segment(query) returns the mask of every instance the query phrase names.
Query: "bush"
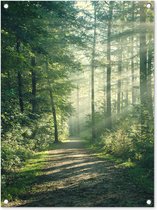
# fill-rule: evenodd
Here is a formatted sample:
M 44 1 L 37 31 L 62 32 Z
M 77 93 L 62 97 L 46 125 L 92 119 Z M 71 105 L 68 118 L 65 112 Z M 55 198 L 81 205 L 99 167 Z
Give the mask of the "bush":
M 12 171 L 16 169 L 16 168 L 21 166 L 24 161 L 30 157 L 31 157 L 32 151 L 28 148 L 23 145 L 19 145 L 17 140 L 16 142 L 15 139 L 11 138 L 10 139 L 6 139 L 2 141 L 2 149 L 1 153 L 2 167 L 2 171 L 6 172 L 7 171 Z M 11 135 L 10 137 L 12 137 Z
M 133 182 L 134 182 L 140 187 L 141 187 L 148 192 L 153 192 L 153 182 L 152 182 L 154 175 L 154 142 L 153 144 L 154 137 L 153 132 L 148 132 L 147 130 L 143 130 L 143 132 L 139 129 L 139 125 L 134 125 L 129 128 L 125 129 L 124 128 L 118 129 L 115 131 L 105 132 L 103 136 L 101 138 L 100 144 L 104 144 L 103 148 L 105 152 L 123 160 L 124 162 L 129 160 L 130 161 L 135 164 L 134 167 L 130 167 L 129 173 Z
M 130 156 L 130 152 L 133 145 L 131 140 L 124 130 L 120 129 L 117 129 L 119 130 L 109 133 L 111 132 L 106 132 L 105 135 L 102 136 L 101 141 L 103 141 L 105 146 L 104 147 L 105 151 L 108 153 L 112 154 L 117 157 L 125 158 L 129 158 Z

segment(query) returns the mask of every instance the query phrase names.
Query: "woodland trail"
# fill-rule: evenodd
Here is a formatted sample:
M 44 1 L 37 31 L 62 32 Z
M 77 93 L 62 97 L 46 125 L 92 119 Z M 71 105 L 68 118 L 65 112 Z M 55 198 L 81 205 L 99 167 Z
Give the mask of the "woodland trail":
M 137 187 L 131 183 L 128 179 L 127 174 L 123 169 L 117 169 L 113 162 L 95 157 L 88 151 L 84 148 L 83 141 L 77 140 L 73 140 L 59 145 L 58 144 L 57 149 L 49 151 L 48 158 L 45 162 L 45 166 L 42 170 L 43 174 L 37 177 L 36 184 L 32 186 L 31 190 L 24 195 L 21 196 L 20 200 L 16 203 L 9 204 L 13 206 L 38 207 L 100 207 L 139 206 L 146 206 L 146 199 L 150 199 L 144 194 L 135 188 Z

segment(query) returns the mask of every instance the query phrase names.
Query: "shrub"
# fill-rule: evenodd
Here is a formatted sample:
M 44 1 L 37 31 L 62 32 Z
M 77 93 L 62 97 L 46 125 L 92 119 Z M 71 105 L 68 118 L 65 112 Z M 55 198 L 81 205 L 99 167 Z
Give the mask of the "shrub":
M 115 156 L 123 158 L 123 157 L 128 158 L 130 157 L 130 153 L 132 146 L 132 142 L 131 140 L 124 130 L 120 129 L 117 129 L 119 130 L 109 133 L 111 132 L 104 133 L 106 134 L 102 136 L 102 140 L 104 143 L 104 148 L 108 154 L 109 153 L 115 155 Z

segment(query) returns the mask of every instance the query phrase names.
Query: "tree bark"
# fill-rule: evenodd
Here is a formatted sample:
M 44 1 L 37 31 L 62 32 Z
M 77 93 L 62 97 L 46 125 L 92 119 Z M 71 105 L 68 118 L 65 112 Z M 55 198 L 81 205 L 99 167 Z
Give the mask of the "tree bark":
M 112 3 L 110 0 L 109 5 L 109 12 L 108 23 L 107 40 L 107 65 L 108 63 L 107 68 L 107 112 L 106 117 L 107 115 L 107 120 L 106 127 L 109 129 L 113 128 L 112 127 L 112 123 L 111 106 L 111 28 L 112 14 L 113 10 L 112 7 Z
M 91 72 L 91 107 L 92 111 L 91 109 L 92 117 L 92 141 L 95 142 L 96 135 L 95 128 L 95 111 L 94 96 L 94 78 L 95 62 L 95 55 L 96 39 L 96 6 L 94 3 L 94 26 L 93 41 L 93 46 L 92 57 Z
M 36 77 L 35 64 L 36 66 L 35 61 L 35 57 L 32 57 L 31 60 L 31 64 L 32 68 L 31 72 L 32 76 L 32 113 L 35 113 L 36 111 Z
M 118 41 L 119 41 L 119 46 L 120 50 L 118 58 L 118 90 L 117 105 L 117 113 L 120 114 L 121 108 L 122 106 L 123 108 L 123 100 L 122 85 L 122 76 L 121 78 L 122 74 L 122 55 L 123 49 L 122 50 L 123 45 L 122 43 L 123 39 L 120 37 Z M 124 1 L 122 4 L 122 15 L 123 13 L 124 11 Z M 121 26 L 121 28 L 120 32 L 123 33 L 123 26 Z M 124 21 L 124 15 L 123 15 L 122 16 L 122 20 L 120 21 Z
M 148 93 L 147 99 L 148 97 L 147 103 L 149 112 L 152 118 L 153 114 L 153 107 L 152 92 L 152 80 L 151 82 L 152 78 L 152 61 L 153 57 L 152 52 L 153 54 L 152 50 L 152 46 L 151 41 L 152 41 L 152 37 L 153 36 L 149 35 L 149 40 L 148 53 L 148 57 L 147 72 L 147 95 Z
M 134 36 L 132 33 L 131 40 L 131 67 L 132 81 L 132 104 L 133 106 L 136 102 L 135 96 L 134 85 L 135 80 L 134 71 Z M 132 30 L 134 33 L 134 18 L 135 20 L 134 15 L 134 11 L 135 5 L 133 1 L 132 4 Z
M 117 104 L 117 112 L 119 115 L 121 108 L 121 79 L 122 65 L 122 58 L 120 54 L 119 63 L 118 66 L 118 89 Z M 121 52 L 119 53 L 121 54 L 121 53 L 122 51 L 120 50 Z
M 53 119 L 54 123 L 54 143 L 59 143 L 58 136 L 58 128 L 57 121 L 56 110 L 54 101 L 53 94 L 50 81 L 48 75 L 48 62 L 46 59 L 46 66 L 47 78 L 49 91 L 50 99 L 51 106 Z
M 18 68 L 17 76 L 18 84 L 18 90 L 19 104 L 20 110 L 22 114 L 24 111 L 24 104 L 23 100 L 22 87 L 23 86 L 22 83 L 22 77 L 19 67 Z M 20 44 L 21 44 L 19 40 L 17 38 L 16 46 L 16 50 L 19 55 L 20 53 Z
M 126 109 L 128 109 L 129 103 L 129 93 L 128 86 L 130 77 L 129 79 L 127 76 L 126 80 L 126 84 L 125 82 L 126 87 L 125 96 L 126 94 L 125 99 L 125 105 Z M 126 76 L 129 71 L 129 68 L 126 68 Z
M 80 116 L 79 103 L 79 86 L 77 83 L 77 131 L 78 137 L 80 134 Z
M 144 4 L 143 2 L 140 2 L 140 21 L 141 25 L 140 38 L 140 91 L 141 109 L 141 127 L 143 131 L 143 127 L 146 125 L 146 121 L 147 115 L 145 114 L 147 111 L 147 65 L 146 67 L 147 62 L 147 58 L 146 41 L 146 31 L 144 23 L 146 22 L 146 17 L 145 13 Z

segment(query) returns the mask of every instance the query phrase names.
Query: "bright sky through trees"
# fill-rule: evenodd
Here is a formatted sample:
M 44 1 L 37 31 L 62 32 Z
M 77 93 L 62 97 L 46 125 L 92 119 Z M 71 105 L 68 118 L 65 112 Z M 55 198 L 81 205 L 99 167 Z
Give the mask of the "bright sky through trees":
M 2 197 L 3 205 L 9 207 L 13 206 L 68 207 L 74 206 L 105 207 L 142 207 L 154 205 L 154 62 L 154 1 L 134 1 L 11 1 L 7 2 L 1 1 L 2 22 L 1 33 L 2 40 L 1 44 L 2 58 L 1 70 L 2 86 L 2 117 Z M 147 203 L 148 198 L 151 202 Z

